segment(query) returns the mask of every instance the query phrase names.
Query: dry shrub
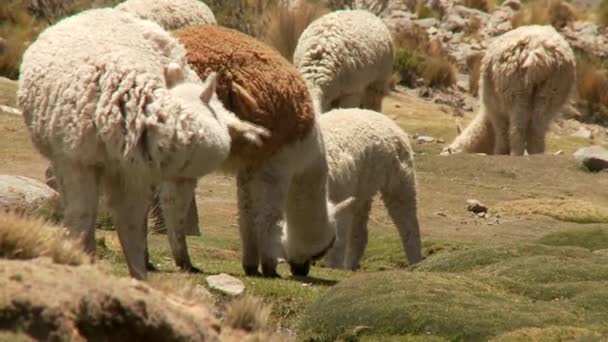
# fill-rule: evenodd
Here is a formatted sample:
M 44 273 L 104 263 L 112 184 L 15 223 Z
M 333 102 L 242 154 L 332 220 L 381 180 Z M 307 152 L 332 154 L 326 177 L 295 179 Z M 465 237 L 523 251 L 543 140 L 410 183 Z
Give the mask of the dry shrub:
M 19 72 L 19 68 L 21 61 L 21 57 L 24 51 L 46 25 L 39 23 L 32 17 L 28 14 L 25 2 L 21 0 L 8 0 L 8 2 L 0 6 L 0 37 L 5 39 L 3 48 L 0 52 L 0 75 L 12 79 L 17 79 Z
M 580 15 L 572 5 L 562 0 L 535 0 L 524 5 L 511 19 L 512 26 L 515 28 L 520 26 L 537 24 L 540 25 L 545 25 L 550 24 L 557 29 L 559 29 L 574 22 Z
M 577 59 L 577 88 L 579 99 L 579 104 L 583 117 L 584 121 L 602 124 L 608 124 L 608 62 L 603 62 L 597 58 L 585 57 L 579 55 Z
M 271 310 L 270 306 L 264 303 L 262 299 L 250 296 L 244 296 L 235 300 L 228 304 L 227 311 L 225 317 L 224 324 L 232 328 L 253 332 L 258 331 L 264 331 L 269 329 L 269 326 Z
M 437 12 L 431 8 L 427 6 L 426 5 L 424 0 L 420 0 L 417 2 L 416 9 L 416 14 L 418 19 L 433 18 L 435 18 L 440 19 L 441 15 Z
M 480 17 L 475 15 L 476 16 L 473 16 L 468 20 L 464 29 L 464 33 L 465 37 L 467 37 L 478 40 L 481 38 L 480 33 L 479 33 L 482 25 L 482 21 Z
M 395 60 L 394 69 L 398 74 L 401 83 L 411 87 L 415 85 L 417 79 L 422 77 L 427 85 L 431 87 L 448 87 L 452 85 L 456 82 L 456 75 L 455 60 L 446 52 L 438 41 L 431 41 L 423 28 L 414 25 L 411 30 L 403 31 L 394 35 L 395 53 Z
M 479 90 L 479 84 L 480 74 L 481 62 L 483 58 L 484 54 L 483 52 L 478 52 L 467 56 L 466 63 L 469 75 L 469 92 L 474 96 L 478 96 Z
M 464 5 L 467 7 L 477 9 L 481 11 L 488 12 L 492 9 L 492 6 L 488 0 L 464 0 Z
M 596 19 L 598 23 L 599 24 L 603 26 L 608 26 L 608 0 L 601 0 L 598 5 L 597 7 L 596 14 Z
M 39 257 L 48 257 L 52 258 L 54 262 L 62 264 L 75 265 L 90 263 L 90 257 L 84 253 L 80 244 L 67 237 L 67 232 L 63 228 L 51 224 L 41 219 L 30 218 L 11 212 L 0 214 L 0 258 L 17 259 L 31 259 Z
M 322 15 L 329 11 L 326 7 L 308 2 L 302 2 L 296 7 L 289 8 L 288 6 L 280 5 L 273 7 L 267 16 L 267 24 L 261 39 L 268 44 L 276 48 L 287 60 L 291 61 L 300 36 L 310 23 Z
M 219 25 L 234 29 L 255 37 L 259 37 L 261 32 L 263 32 L 266 24 L 265 20 L 260 20 L 270 9 L 275 7 L 280 2 L 277 0 L 206 0 L 205 2 L 213 12 Z
M 210 292 L 202 285 L 198 284 L 186 274 L 171 274 L 170 276 L 159 278 L 156 277 L 149 279 L 149 283 L 153 288 L 171 295 L 175 295 L 182 298 L 191 303 L 211 308 L 214 304 L 214 299 Z

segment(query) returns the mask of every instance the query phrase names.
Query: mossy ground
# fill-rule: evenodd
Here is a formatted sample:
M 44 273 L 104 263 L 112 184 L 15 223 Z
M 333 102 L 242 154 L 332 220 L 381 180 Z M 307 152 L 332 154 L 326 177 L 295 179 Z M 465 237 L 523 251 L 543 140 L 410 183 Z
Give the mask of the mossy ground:
M 224 272 L 243 279 L 249 293 L 260 296 L 273 305 L 272 319 L 283 332 L 304 337 L 307 326 L 301 324 L 305 312 L 330 310 L 319 305 L 319 298 L 335 297 L 336 302 L 356 293 L 365 293 L 371 308 L 393 310 L 378 314 L 390 323 L 393 315 L 407 323 L 396 329 L 376 329 L 364 321 L 368 314 L 361 313 L 318 333 L 348 339 L 406 341 L 434 341 L 501 336 L 499 341 L 518 341 L 528 335 L 541 342 L 543 335 L 592 337 L 607 331 L 600 323 L 608 311 L 608 270 L 601 250 L 608 249 L 608 226 L 603 213 L 608 204 L 608 178 L 605 174 L 588 174 L 576 168 L 571 152 L 589 142 L 550 134 L 548 155 L 524 157 L 463 155 L 438 156 L 443 144 L 413 144 L 419 188 L 419 211 L 426 262 L 414 270 L 408 269 L 397 233 L 380 201 L 375 200 L 369 225 L 370 239 L 360 272 L 330 270 L 319 265 L 313 267 L 309 279 L 290 278 L 287 266 L 280 264 L 281 280 L 244 277 L 240 264 L 240 244 L 238 231 L 235 182 L 233 176 L 211 175 L 201 180 L 197 191 L 202 237 L 188 237 L 189 250 L 195 265 L 203 269 L 202 275 L 180 275 L 173 263 L 166 236 L 152 234 L 149 240 L 152 260 L 161 271 L 150 275 L 152 279 L 179 277 L 204 285 L 206 275 Z M 430 135 L 448 142 L 456 135 L 457 119 L 439 106 L 398 92 L 385 100 L 384 111 L 410 134 Z M 33 148 L 21 117 L 0 112 L 0 173 L 17 174 L 42 179 L 47 163 Z M 98 264 L 115 274 L 126 275 L 127 271 L 116 234 L 110 230 L 98 230 Z M 478 199 L 490 208 L 490 218 L 478 218 L 465 211 L 468 198 Z M 14 93 L 14 85 L 0 84 L 0 92 Z M 379 288 L 408 300 L 404 302 L 378 292 Z M 573 204 L 569 213 L 564 218 L 561 207 L 564 203 Z M 370 300 L 376 293 L 389 303 Z M 543 210 L 514 210 L 523 207 L 537 207 Z M 564 155 L 549 155 L 556 150 L 564 150 Z M 10 94 L 0 94 L 0 99 L 15 97 Z M 324 314 L 316 319 L 332 319 Z M 362 286 L 349 286 L 359 281 Z

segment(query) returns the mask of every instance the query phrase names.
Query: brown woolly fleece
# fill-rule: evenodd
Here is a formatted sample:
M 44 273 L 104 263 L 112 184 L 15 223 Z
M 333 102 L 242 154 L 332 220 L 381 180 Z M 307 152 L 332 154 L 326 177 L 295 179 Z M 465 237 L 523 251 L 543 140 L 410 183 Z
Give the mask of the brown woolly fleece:
M 171 32 L 185 47 L 187 51 L 186 57 L 188 62 L 201 78 L 205 79 L 212 71 L 218 72 L 218 96 L 226 108 L 232 111 L 240 118 L 265 127 L 270 131 L 271 137 L 265 140 L 263 146 L 258 148 L 249 143 L 237 140 L 231 144 L 231 159 L 235 158 L 248 164 L 261 162 L 271 156 L 284 146 L 301 139 L 309 133 L 315 123 L 315 118 L 312 101 L 304 79 L 292 65 L 280 55 L 277 51 L 252 37 L 234 30 L 215 25 L 200 25 Z

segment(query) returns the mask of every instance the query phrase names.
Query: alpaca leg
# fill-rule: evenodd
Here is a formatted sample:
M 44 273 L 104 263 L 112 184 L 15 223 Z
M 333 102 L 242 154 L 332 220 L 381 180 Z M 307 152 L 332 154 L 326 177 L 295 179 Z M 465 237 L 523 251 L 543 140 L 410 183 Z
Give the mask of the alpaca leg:
M 521 99 L 514 104 L 513 112 L 510 116 L 509 133 L 509 137 L 510 155 L 519 156 L 523 155 L 526 149 L 526 142 L 528 127 L 530 124 L 529 117 L 529 113 L 532 109 L 528 102 Z
M 265 165 L 254 173 L 249 185 L 251 192 L 251 206 L 253 217 L 254 230 L 257 237 L 257 244 L 263 277 L 280 277 L 276 271 L 279 252 L 277 247 L 280 246 L 280 240 L 282 229 L 282 223 L 287 193 L 289 186 L 288 180 L 292 178 L 285 174 L 275 165 Z
M 111 212 L 117 231 L 120 243 L 122 247 L 130 274 L 133 278 L 140 279 L 145 279 L 147 275 L 146 262 L 147 241 L 146 226 L 147 215 L 151 199 L 153 195 L 150 185 L 132 184 L 121 181 L 121 177 L 115 176 L 106 176 L 105 180 L 108 197 L 108 206 Z
M 251 184 L 251 174 L 244 171 L 237 174 L 237 197 L 239 212 L 239 228 L 242 245 L 242 266 L 246 275 L 251 276 L 261 275 L 258 270 L 259 262 L 259 256 L 257 240 L 256 228 L 254 223 L 253 202 Z
M 360 201 L 358 200 L 353 206 L 353 215 L 348 242 L 347 251 L 345 261 L 345 268 L 349 269 L 354 271 L 359 268 L 360 261 L 363 256 L 368 240 L 368 226 L 369 214 L 371 210 L 372 198 Z
M 96 247 L 95 236 L 95 223 L 97 212 L 99 190 L 98 189 L 98 171 L 93 167 L 67 162 L 53 164 L 53 170 L 58 181 L 64 208 L 64 215 L 63 224 L 68 230 L 70 236 L 80 240 L 86 253 L 94 256 Z
M 509 154 L 510 149 L 509 132 L 509 121 L 506 116 L 498 115 L 494 115 L 491 119 L 493 130 L 495 135 L 494 154 L 497 155 L 502 155 Z
M 167 226 L 167 233 L 171 249 L 176 265 L 183 271 L 199 274 L 200 270 L 192 266 L 187 248 L 186 233 L 188 223 L 187 218 L 196 186 L 196 179 L 182 179 L 163 183 L 160 193 L 160 201 Z
M 382 198 L 391 218 L 398 230 L 406 256 L 410 265 L 417 263 L 423 259 L 419 223 L 417 213 L 417 205 L 415 179 L 407 174 L 397 186 L 382 190 Z
M 540 122 L 536 122 L 533 120 L 528 130 L 527 139 L 527 148 L 528 154 L 539 154 L 544 153 L 545 149 L 545 137 L 547 130 L 548 123 Z
M 362 93 L 352 93 L 354 94 L 343 95 L 339 100 L 339 105 L 338 103 L 339 108 L 357 108 L 362 105 L 363 101 L 364 94 Z
M 337 231 L 336 240 L 333 247 L 330 249 L 325 257 L 325 262 L 328 267 L 333 268 L 341 269 L 345 268 L 345 257 L 348 239 L 352 223 L 353 215 L 352 211 L 348 210 L 350 212 L 342 214 L 342 218 L 338 219 L 336 225 Z

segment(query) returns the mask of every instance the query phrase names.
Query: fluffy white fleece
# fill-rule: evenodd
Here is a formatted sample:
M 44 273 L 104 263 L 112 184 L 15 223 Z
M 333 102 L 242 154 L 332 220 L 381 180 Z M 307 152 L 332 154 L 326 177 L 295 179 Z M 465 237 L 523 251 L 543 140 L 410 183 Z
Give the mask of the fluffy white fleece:
M 216 24 L 216 20 L 212 11 L 204 2 L 197 0 L 126 0 L 115 7 L 116 9 L 128 12 L 142 19 L 150 20 L 158 24 L 165 29 L 170 31 L 184 27 L 205 24 Z

